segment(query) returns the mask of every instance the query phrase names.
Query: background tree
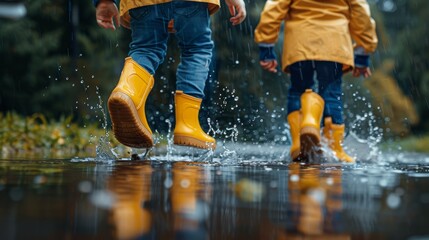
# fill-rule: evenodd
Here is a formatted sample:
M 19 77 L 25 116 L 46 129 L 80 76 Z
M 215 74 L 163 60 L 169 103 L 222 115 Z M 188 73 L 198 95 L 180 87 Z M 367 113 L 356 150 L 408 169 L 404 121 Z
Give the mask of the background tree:
M 401 87 L 412 100 L 415 104 L 419 115 L 421 119 L 429 119 L 429 103 L 428 99 L 429 93 L 429 28 L 426 24 L 429 20 L 429 1 L 420 0 L 416 1 L 399 1 L 398 6 L 401 10 L 402 15 L 406 21 L 399 21 L 403 23 L 401 30 L 396 36 L 398 42 L 395 44 L 396 58 L 396 62 L 395 75 Z M 420 121 L 422 122 L 413 129 L 417 132 L 429 131 L 429 121 Z
M 120 60 L 117 56 L 123 54 L 120 43 L 122 34 L 104 31 L 97 26 L 94 19 L 94 11 L 91 1 L 40 0 L 38 1 L 26 1 L 27 15 L 22 19 L 15 21 L 4 19 L 0 19 L 0 54 L 3 58 L 0 67 L 0 76 L 2 84 L 0 91 L 0 111 L 15 111 L 24 115 L 30 115 L 34 113 L 43 113 L 50 117 L 57 117 L 61 115 L 73 115 L 89 118 L 86 113 L 88 108 L 95 106 L 99 99 L 93 96 L 108 89 L 117 81 L 114 76 L 120 68 Z

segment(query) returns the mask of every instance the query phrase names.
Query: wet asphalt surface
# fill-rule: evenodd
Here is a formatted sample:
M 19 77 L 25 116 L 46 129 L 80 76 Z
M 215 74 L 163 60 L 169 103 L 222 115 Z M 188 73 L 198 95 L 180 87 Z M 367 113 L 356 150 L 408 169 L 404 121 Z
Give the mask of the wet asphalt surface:
M 429 239 L 429 156 L 409 153 L 382 153 L 374 162 L 367 158 L 351 166 L 332 161 L 315 164 L 292 163 L 285 159 L 283 148 L 239 146 L 246 154 L 240 156 L 231 151 L 201 162 L 201 157 L 178 155 L 174 152 L 161 155 L 157 153 L 143 160 L 120 159 L 114 160 L 83 158 L 39 160 L 0 160 L 0 239 L 247 239 Z

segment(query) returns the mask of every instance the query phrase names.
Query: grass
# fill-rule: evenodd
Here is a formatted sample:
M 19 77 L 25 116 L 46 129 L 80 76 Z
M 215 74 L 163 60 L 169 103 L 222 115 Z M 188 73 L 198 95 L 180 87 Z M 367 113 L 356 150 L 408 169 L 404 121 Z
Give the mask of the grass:
M 0 140 L 1 158 L 13 158 L 18 157 L 37 158 L 41 157 L 46 158 L 62 158 L 70 156 L 96 156 L 96 147 L 101 137 L 107 138 L 109 143 L 114 147 L 118 145 L 118 143 L 111 134 L 107 135 L 106 131 L 94 124 L 86 127 L 82 127 L 77 124 L 72 122 L 72 117 L 61 118 L 59 121 L 48 121 L 45 116 L 41 114 L 37 114 L 27 117 L 23 117 L 13 113 L 0 113 Z
M 407 151 L 425 153 L 429 153 L 429 135 L 425 135 L 423 136 L 412 136 L 402 139 L 395 140 L 389 143 L 389 146 L 393 144 L 399 147 L 403 151 Z
M 51 158 L 89 157 L 96 156 L 96 148 L 101 141 L 107 142 L 121 156 L 129 155 L 130 149 L 118 143 L 112 134 L 106 133 L 106 130 L 95 124 L 83 127 L 77 124 L 72 122 L 72 117 L 65 117 L 55 121 L 48 121 L 45 116 L 41 114 L 37 114 L 27 117 L 23 117 L 14 113 L 0 113 L 0 157 L 4 159 L 17 158 Z M 403 151 L 407 151 L 429 153 L 429 134 L 422 136 L 413 136 L 403 139 L 394 140 L 385 144 L 397 146 Z

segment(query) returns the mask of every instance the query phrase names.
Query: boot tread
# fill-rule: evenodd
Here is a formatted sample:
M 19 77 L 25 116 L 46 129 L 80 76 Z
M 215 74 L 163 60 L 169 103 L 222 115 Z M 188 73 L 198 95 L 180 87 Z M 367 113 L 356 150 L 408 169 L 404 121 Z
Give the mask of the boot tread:
M 300 137 L 301 151 L 305 153 L 315 152 L 318 147 L 320 147 L 320 130 L 314 127 L 303 127 L 300 132 Z
M 132 100 L 129 96 L 124 93 L 119 92 L 115 92 L 109 97 L 108 102 L 108 106 L 114 134 L 117 140 L 124 145 L 134 148 L 149 148 L 154 145 L 151 133 L 145 128 L 140 119 L 135 106 Z
M 210 149 L 214 150 L 216 148 L 216 144 L 214 141 L 213 143 L 200 140 L 192 137 L 186 136 L 175 135 L 174 138 L 174 144 L 179 145 L 185 146 L 189 146 L 204 149 Z

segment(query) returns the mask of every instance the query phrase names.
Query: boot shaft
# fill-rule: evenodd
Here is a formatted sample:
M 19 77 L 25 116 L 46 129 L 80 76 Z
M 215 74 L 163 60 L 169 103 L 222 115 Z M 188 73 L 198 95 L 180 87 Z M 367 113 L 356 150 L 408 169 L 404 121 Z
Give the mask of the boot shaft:
M 301 96 L 301 107 L 302 117 L 301 128 L 304 127 L 315 127 L 320 130 L 320 125 L 322 118 L 324 107 L 324 101 L 321 96 L 314 92 L 310 89 L 307 89 Z
M 216 149 L 216 143 L 215 139 L 205 133 L 201 128 L 199 121 L 199 112 L 202 100 L 202 99 L 197 98 L 186 94 L 181 91 L 176 91 L 175 98 L 175 110 L 176 122 L 174 132 L 174 144 L 189 146 L 206 149 Z
M 130 97 L 133 101 L 137 109 L 145 106 L 146 99 L 154 85 L 154 80 L 152 75 L 146 70 L 133 60 L 132 58 L 128 57 L 125 62 L 119 81 L 116 87 L 113 92 L 119 91 L 124 93 Z
M 325 137 L 328 143 L 329 148 L 333 151 L 336 157 L 340 160 L 346 162 L 355 162 L 355 159 L 347 154 L 344 150 L 342 144 L 343 146 L 345 127 L 344 123 L 340 125 L 332 123 L 332 119 L 331 117 L 327 117 L 326 119 L 325 117 L 325 125 L 323 130 L 323 134 Z
M 177 131 L 181 132 L 182 131 L 186 131 L 187 128 L 194 130 L 200 128 L 199 119 L 199 112 L 202 100 L 198 98 L 185 94 L 181 91 L 176 91 L 175 98 L 175 113 L 176 121 L 175 132 Z
M 297 161 L 300 154 L 300 131 L 301 119 L 301 115 L 300 111 L 295 111 L 290 113 L 287 117 L 288 122 L 290 127 L 290 133 L 292 140 L 291 138 L 292 141 L 290 149 L 290 154 L 293 161 Z
M 340 125 L 332 123 L 332 118 L 330 117 L 325 118 L 325 119 L 323 131 L 323 135 L 324 135 L 328 142 L 329 147 L 332 149 L 342 149 L 342 145 L 344 137 L 345 128 L 344 124 Z

